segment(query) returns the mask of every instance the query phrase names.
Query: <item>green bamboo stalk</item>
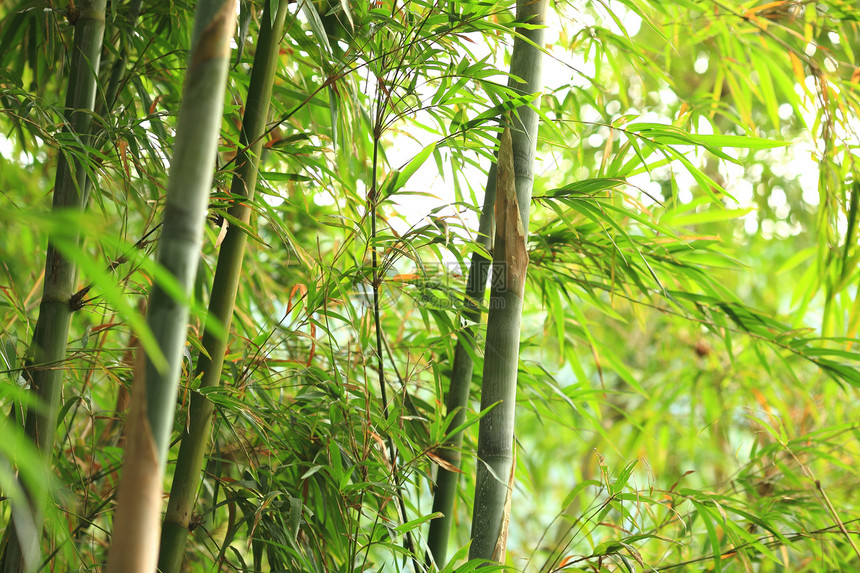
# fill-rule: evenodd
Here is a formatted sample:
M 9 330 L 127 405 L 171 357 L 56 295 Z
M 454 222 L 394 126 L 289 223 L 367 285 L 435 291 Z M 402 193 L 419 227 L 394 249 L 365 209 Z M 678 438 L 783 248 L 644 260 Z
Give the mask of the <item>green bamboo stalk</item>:
M 523 105 L 512 120 L 512 129 L 506 129 L 500 141 L 495 212 L 496 226 L 490 311 L 489 309 L 481 397 L 481 411 L 492 408 L 479 422 L 477 475 L 471 537 L 470 558 L 504 562 L 514 465 L 513 448 L 520 327 L 528 259 L 527 248 L 528 222 L 534 175 L 538 120 L 536 111 Z M 543 28 L 521 29 L 514 43 L 509 86 L 525 94 L 542 90 L 542 65 Z M 535 25 L 543 25 L 548 0 L 517 0 L 517 21 Z
M 34 392 L 43 401 L 44 409 L 30 409 L 24 427 L 50 465 L 53 451 L 59 405 L 63 382 L 64 365 L 72 309 L 70 305 L 77 274 L 76 265 L 61 254 L 56 245 L 58 238 L 52 234 L 48 241 L 42 299 L 30 350 L 31 356 L 25 367 L 24 374 Z M 106 0 L 81 0 L 78 5 L 65 106 L 66 122 L 64 133 L 74 133 L 84 146 L 89 145 L 105 22 Z M 61 151 L 58 157 L 52 208 L 54 213 L 83 210 L 87 174 L 83 159 L 73 154 L 66 154 Z M 9 522 L 0 570 L 6 572 L 17 572 L 36 566 L 43 516 L 39 507 L 33 507 L 33 530 L 19 536 L 14 518 Z M 76 245 L 80 242 L 80 234 L 74 231 L 63 234 L 65 242 Z M 31 500 L 36 500 L 37 492 L 27 492 Z
M 466 286 L 463 315 L 465 326 L 458 335 L 448 393 L 446 399 L 446 412 L 453 415 L 447 430 L 452 430 L 462 425 L 465 421 L 474 364 L 469 349 L 474 349 L 475 332 L 482 315 L 480 306 L 484 298 L 491 260 L 476 251 L 472 256 Z M 443 515 L 431 521 L 427 541 L 429 552 L 434 563 L 440 568 L 447 562 L 447 547 L 453 520 L 453 511 L 460 473 L 438 466 L 432 511 Z M 480 220 L 477 242 L 491 253 L 494 220 L 493 209 L 495 203 L 497 166 L 493 164 L 490 168 Z M 457 471 L 461 466 L 461 452 L 463 435 L 462 431 L 450 435 L 437 454 Z
M 129 58 L 129 40 L 124 36 L 120 36 L 117 48 L 118 54 L 110 64 L 110 71 L 108 75 L 108 81 L 102 98 L 96 103 L 96 114 L 101 117 L 111 112 L 115 105 L 123 83 L 123 76 L 127 69 Z M 130 28 L 134 27 L 141 13 L 143 0 L 130 0 L 123 10 Z
M 283 0 L 277 5 L 274 22 L 271 18 L 272 4 L 269 0 L 264 8 L 243 119 L 239 151 L 236 157 L 236 169 L 231 186 L 233 204 L 229 212 L 231 216 L 245 225 L 249 224 L 266 124 L 288 3 Z M 163 573 L 179 572 L 182 561 L 206 450 L 211 433 L 214 405 L 202 394 L 194 392 L 191 397 L 188 428 L 182 438 L 162 531 L 158 569 Z M 208 311 L 229 333 L 247 241 L 247 233 L 239 226 L 231 225 L 220 248 Z M 200 376 L 200 388 L 219 386 L 228 341 L 207 327 L 203 337 L 204 351 L 198 359 L 195 377 Z
M 149 357 L 139 357 L 127 433 L 127 445 L 107 569 L 114 573 L 151 572 L 156 571 L 161 503 L 161 485 L 173 422 L 183 350 L 186 342 L 189 308 L 188 303 L 200 255 L 204 223 L 212 182 L 222 117 L 231 39 L 235 29 L 236 0 L 202 0 L 197 4 L 192 44 L 179 115 L 157 261 L 176 281 L 185 298 L 172 296 L 157 282 L 151 291 L 148 307 L 148 324 L 166 360 L 166 367 L 158 368 Z

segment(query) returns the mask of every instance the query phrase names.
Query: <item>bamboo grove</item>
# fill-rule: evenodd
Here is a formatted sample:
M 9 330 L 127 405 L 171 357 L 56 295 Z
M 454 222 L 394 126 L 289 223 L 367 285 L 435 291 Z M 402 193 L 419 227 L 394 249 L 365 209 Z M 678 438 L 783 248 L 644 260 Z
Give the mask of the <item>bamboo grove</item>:
M 0 185 L 4 234 L 0 241 L 0 402 L 8 414 L 0 419 L 0 571 L 91 571 L 529 571 L 833 571 L 860 568 L 856 415 L 860 317 L 860 168 L 860 9 L 843 0 L 748 2 L 713 0 L 519 1 L 141 0 L 15 0 L 0 6 Z

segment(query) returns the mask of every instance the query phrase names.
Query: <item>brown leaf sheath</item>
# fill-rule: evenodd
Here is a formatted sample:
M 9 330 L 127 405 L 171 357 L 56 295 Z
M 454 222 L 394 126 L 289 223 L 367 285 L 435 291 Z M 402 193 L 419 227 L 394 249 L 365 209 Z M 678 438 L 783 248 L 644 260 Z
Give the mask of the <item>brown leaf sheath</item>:
M 158 466 L 157 454 L 146 412 L 146 385 L 143 349 L 138 347 L 132 399 L 126 427 L 126 457 L 123 468 L 123 478 L 119 486 L 117 510 L 114 519 L 114 527 L 106 571 L 110 573 L 148 573 L 156 570 L 158 551 L 162 497 L 161 475 L 151 469 Z
M 502 266 L 498 271 L 494 270 L 494 276 L 498 276 L 497 272 L 503 273 L 505 287 L 522 298 L 524 293 L 525 281 L 529 257 L 527 250 L 525 233 L 517 200 L 515 175 L 510 128 L 506 127 L 501 138 L 497 166 L 497 192 L 495 208 L 496 229 L 494 251 L 494 267 L 502 262 Z
M 491 560 L 500 563 L 505 562 L 508 535 L 510 523 L 510 519 L 512 500 L 512 493 L 515 481 L 516 461 L 516 447 L 514 447 L 510 474 L 508 481 L 508 486 L 503 515 L 502 528 L 496 543 Z
M 201 34 L 193 51 L 190 66 L 192 67 L 212 59 L 230 57 L 230 40 L 235 29 L 236 11 L 235 0 L 226 2 Z

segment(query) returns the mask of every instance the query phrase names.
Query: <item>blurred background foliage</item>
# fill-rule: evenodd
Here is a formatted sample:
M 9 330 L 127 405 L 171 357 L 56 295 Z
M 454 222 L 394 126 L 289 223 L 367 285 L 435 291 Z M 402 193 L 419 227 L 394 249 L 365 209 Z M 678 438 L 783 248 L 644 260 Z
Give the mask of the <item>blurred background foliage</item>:
M 507 563 L 516 570 L 545 571 L 848 571 L 858 567 L 858 427 L 853 414 L 858 388 L 858 167 L 860 10 L 849 1 L 551 1 L 520 363 L 516 476 Z M 469 259 L 501 112 L 517 104 L 505 77 L 512 42 L 513 2 L 299 2 L 290 5 L 244 271 L 221 387 L 205 392 L 216 407 L 216 428 L 185 561 L 188 570 L 305 571 L 398 570 L 405 567 L 403 537 L 410 530 L 421 564 L 437 454 L 448 428 L 444 404 Z M 183 1 L 110 2 L 91 148 L 61 133 L 63 94 L 75 7 L 44 0 L 23 0 L 0 5 L 0 219 L 0 307 L 3 410 L 0 480 L 2 522 L 21 499 L 15 471 L 55 501 L 43 547 L 53 570 L 95 570 L 103 564 L 122 452 L 122 425 L 143 300 L 149 285 L 192 20 L 190 6 Z M 18 425 L 27 395 L 20 372 L 35 325 L 47 232 L 79 227 L 86 239 L 76 250 L 83 307 L 73 317 L 52 483 L 45 481 Z M 249 0 L 242 2 L 205 244 L 202 254 L 175 430 L 183 427 L 220 235 L 227 224 L 228 188 L 262 4 Z M 86 214 L 47 215 L 57 155 L 84 152 L 92 188 Z M 479 347 L 453 546 L 468 544 L 482 354 Z M 383 252 L 382 323 L 389 404 L 380 404 L 371 296 L 370 248 Z M 366 198 L 370 189 L 382 190 L 379 233 L 372 243 Z M 409 522 L 397 515 L 396 498 L 405 501 Z M 463 565 L 462 550 L 448 567 Z

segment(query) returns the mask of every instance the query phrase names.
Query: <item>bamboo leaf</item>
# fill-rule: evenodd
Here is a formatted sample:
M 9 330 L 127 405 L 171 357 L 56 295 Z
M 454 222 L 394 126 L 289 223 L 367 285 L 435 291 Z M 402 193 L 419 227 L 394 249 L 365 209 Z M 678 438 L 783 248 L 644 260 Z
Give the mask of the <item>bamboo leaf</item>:
M 436 144 L 432 143 L 424 148 L 400 169 L 394 169 L 382 185 L 381 196 L 386 199 L 404 187 L 405 185 L 414 174 L 436 150 Z

